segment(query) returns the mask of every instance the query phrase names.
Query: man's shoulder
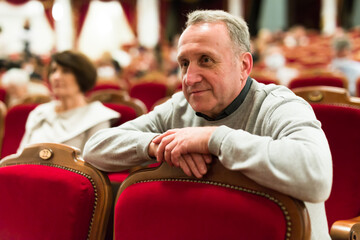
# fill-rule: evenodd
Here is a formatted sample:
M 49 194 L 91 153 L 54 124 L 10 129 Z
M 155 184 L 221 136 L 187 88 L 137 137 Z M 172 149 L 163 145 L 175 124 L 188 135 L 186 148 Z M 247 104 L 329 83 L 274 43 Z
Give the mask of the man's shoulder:
M 261 96 L 264 98 L 269 97 L 292 98 L 296 98 L 296 96 L 290 89 L 283 85 L 269 84 L 265 84 L 259 83 L 254 81 L 253 87 L 251 89 L 252 92 L 260 97 Z

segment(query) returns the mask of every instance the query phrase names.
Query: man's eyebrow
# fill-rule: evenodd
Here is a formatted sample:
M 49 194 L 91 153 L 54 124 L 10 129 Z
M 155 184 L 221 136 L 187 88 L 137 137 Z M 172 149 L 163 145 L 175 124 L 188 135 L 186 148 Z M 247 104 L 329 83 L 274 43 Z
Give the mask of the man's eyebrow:
M 211 57 L 215 57 L 216 55 L 217 54 L 210 50 L 203 50 L 203 51 L 195 53 L 195 55 L 199 56 L 200 57 L 205 55 Z M 184 55 L 186 54 L 181 54 L 177 56 L 177 60 L 179 61 L 187 58 Z

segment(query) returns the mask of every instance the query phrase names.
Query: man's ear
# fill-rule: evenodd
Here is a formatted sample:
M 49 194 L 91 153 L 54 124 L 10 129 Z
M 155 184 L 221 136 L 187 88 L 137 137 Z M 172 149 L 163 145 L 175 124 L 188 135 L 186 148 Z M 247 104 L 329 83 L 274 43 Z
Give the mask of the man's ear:
M 253 61 L 252 56 L 250 52 L 246 52 L 241 55 L 241 60 L 240 64 L 241 64 L 242 71 L 241 72 L 243 81 L 244 79 L 245 81 L 250 74 L 253 66 Z

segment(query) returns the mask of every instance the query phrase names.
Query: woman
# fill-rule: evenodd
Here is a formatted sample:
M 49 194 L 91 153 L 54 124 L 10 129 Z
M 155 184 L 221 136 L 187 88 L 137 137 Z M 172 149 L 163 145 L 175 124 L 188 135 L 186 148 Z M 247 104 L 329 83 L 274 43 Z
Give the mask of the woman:
M 85 143 L 95 132 L 101 129 L 111 127 L 111 121 L 120 117 L 118 113 L 104 106 L 99 102 L 88 103 L 84 94 L 96 84 L 96 69 L 92 62 L 83 54 L 70 51 L 65 51 L 52 56 L 52 60 L 50 64 L 49 77 L 50 86 L 54 99 L 53 101 L 40 105 L 30 113 L 26 125 L 26 130 L 18 151 L 21 151 L 26 145 L 35 143 L 48 142 L 52 142 L 66 144 L 78 148 L 82 151 Z

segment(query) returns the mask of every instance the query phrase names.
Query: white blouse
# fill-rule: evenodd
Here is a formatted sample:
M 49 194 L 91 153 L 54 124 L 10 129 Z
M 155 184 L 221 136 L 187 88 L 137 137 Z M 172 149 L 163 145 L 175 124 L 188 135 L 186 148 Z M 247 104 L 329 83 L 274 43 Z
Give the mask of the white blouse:
M 98 101 L 90 103 L 84 106 L 69 110 L 65 112 L 58 113 L 55 111 L 56 101 L 51 101 L 51 102 L 39 105 L 30 113 L 26 123 L 25 133 L 19 146 L 18 151 L 22 151 L 23 148 L 29 144 L 50 142 L 66 144 L 78 148 L 82 152 L 85 142 L 97 131 L 111 126 L 111 121 L 120 117 L 119 113 L 108 108 Z

